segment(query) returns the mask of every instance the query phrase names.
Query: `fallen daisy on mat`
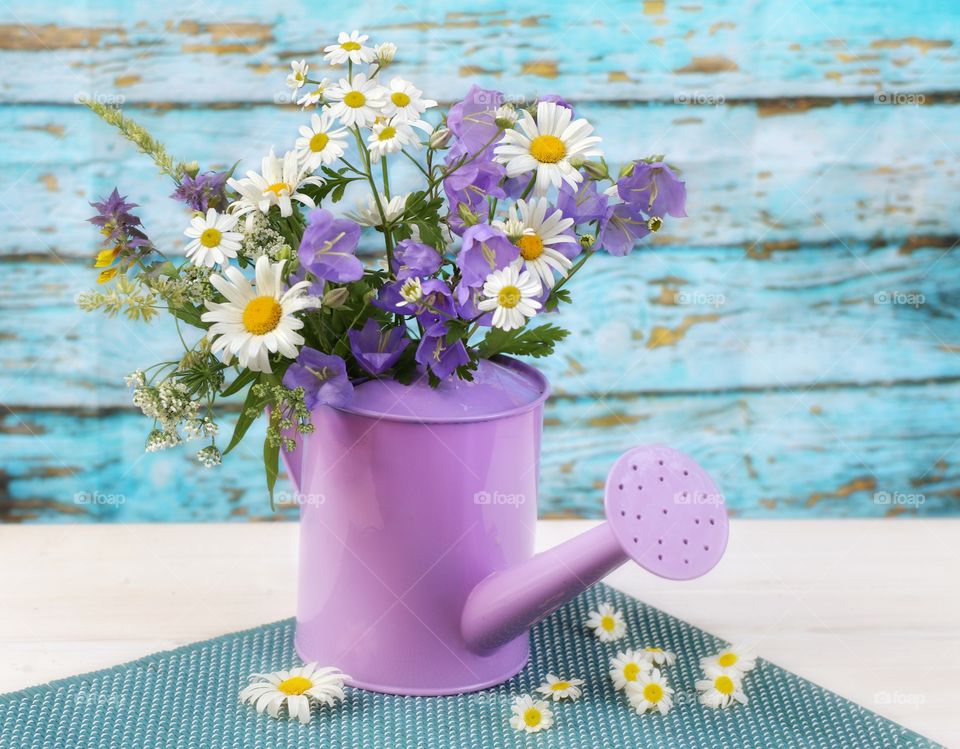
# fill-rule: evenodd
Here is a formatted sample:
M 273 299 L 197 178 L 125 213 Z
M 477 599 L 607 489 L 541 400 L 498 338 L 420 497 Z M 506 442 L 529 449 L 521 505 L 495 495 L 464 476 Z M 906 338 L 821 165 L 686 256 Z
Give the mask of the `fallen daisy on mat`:
M 716 666 L 722 668 L 732 668 L 744 675 L 756 667 L 756 655 L 750 650 L 744 647 L 735 645 L 724 649 L 714 655 L 705 657 L 700 660 L 701 667 L 705 669 L 709 666 Z
M 574 701 L 580 698 L 582 691 L 580 687 L 585 683 L 583 679 L 575 678 L 564 679 L 549 673 L 545 678 L 544 683 L 538 688 L 538 692 L 556 701 L 567 699 Z
M 675 654 L 658 647 L 644 647 L 641 652 L 642 656 L 653 666 L 672 666 L 676 660 Z
M 239 692 L 241 704 L 253 704 L 258 713 L 267 713 L 270 717 L 279 718 L 284 707 L 288 718 L 296 718 L 305 724 L 310 722 L 312 705 L 326 704 L 332 706 L 345 698 L 344 681 L 349 677 L 332 667 L 321 668 L 315 662 L 286 671 L 250 675 L 252 683 Z
M 639 715 L 649 711 L 656 711 L 663 715 L 669 712 L 673 705 L 673 689 L 668 686 L 666 676 L 661 673 L 659 669 L 654 668 L 640 673 L 635 681 L 630 682 L 626 687 L 626 693 L 631 706 Z
M 699 700 L 703 705 L 713 708 L 727 708 L 735 702 L 747 705 L 748 699 L 743 690 L 742 683 L 742 675 L 737 669 L 714 666 L 707 666 L 705 670 L 706 679 L 696 681 L 696 688 L 700 692 Z
M 553 723 L 553 714 L 549 707 L 547 702 L 540 700 L 535 700 L 527 694 L 516 698 L 512 707 L 512 716 L 509 723 L 515 730 L 530 733 L 534 733 L 551 727 Z
M 615 690 L 622 690 L 630 683 L 635 682 L 640 674 L 651 669 L 650 663 L 640 651 L 630 649 L 619 652 L 615 658 L 611 659 L 609 673 L 614 685 Z
M 586 626 L 594 631 L 597 638 L 603 642 L 611 642 L 622 638 L 626 632 L 626 624 L 621 612 L 608 603 L 599 604 L 598 610 L 591 610 L 588 614 Z

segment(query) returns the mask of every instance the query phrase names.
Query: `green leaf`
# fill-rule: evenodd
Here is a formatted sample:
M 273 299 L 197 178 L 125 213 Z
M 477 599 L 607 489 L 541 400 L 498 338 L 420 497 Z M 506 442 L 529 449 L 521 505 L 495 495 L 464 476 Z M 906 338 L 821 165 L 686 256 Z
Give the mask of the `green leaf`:
M 223 451 L 223 455 L 228 454 L 242 439 L 255 419 L 259 416 L 259 413 L 267 402 L 256 395 L 252 386 L 248 392 L 228 447 Z M 254 384 L 260 380 L 259 372 L 254 381 Z M 247 412 L 251 410 L 255 410 L 255 415 L 251 415 Z
M 188 304 L 169 308 L 171 313 L 179 319 L 194 327 L 201 328 L 206 327 L 201 319 L 201 308 Z
M 263 456 L 267 487 L 269 493 L 271 510 L 275 512 L 274 491 L 279 469 L 279 460 L 280 440 L 275 440 L 271 441 L 269 437 L 264 441 Z
M 547 356 L 553 353 L 555 345 L 569 335 L 569 331 L 550 323 L 533 328 L 523 328 L 507 332 L 497 328 L 492 328 L 477 347 L 477 355 L 481 358 L 489 358 L 497 354 L 507 354 L 533 357 L 538 358 Z
M 259 374 L 252 370 L 246 369 L 238 375 L 236 379 L 225 389 L 219 394 L 223 397 L 228 397 L 234 395 L 246 386 L 256 380 Z

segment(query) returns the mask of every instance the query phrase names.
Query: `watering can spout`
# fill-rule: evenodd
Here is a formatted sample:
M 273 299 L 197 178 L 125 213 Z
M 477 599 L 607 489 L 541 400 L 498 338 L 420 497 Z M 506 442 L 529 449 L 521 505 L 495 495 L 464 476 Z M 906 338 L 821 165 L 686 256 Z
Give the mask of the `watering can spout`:
M 727 544 L 728 526 L 722 495 L 709 475 L 686 454 L 658 445 L 634 448 L 620 457 L 611 470 L 605 486 L 605 523 L 513 567 L 495 572 L 478 583 L 469 594 L 461 616 L 461 633 L 468 647 L 477 652 L 489 652 L 505 645 L 629 559 L 661 577 L 678 580 L 696 578 L 713 568 L 721 557 Z

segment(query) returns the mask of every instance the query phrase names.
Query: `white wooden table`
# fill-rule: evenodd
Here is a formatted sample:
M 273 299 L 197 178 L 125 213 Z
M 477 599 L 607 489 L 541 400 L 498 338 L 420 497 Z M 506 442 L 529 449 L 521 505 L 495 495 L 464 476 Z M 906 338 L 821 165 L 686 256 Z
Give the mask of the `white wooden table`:
M 762 656 L 950 747 L 960 747 L 960 520 L 745 521 L 733 521 L 728 555 L 710 575 L 688 583 L 670 583 L 625 565 L 607 579 L 611 585 L 728 640 L 749 643 Z M 297 525 L 275 524 L 0 526 L 0 693 L 120 663 L 160 650 L 291 616 L 295 611 Z M 592 526 L 592 521 L 541 521 L 537 545 L 543 549 Z

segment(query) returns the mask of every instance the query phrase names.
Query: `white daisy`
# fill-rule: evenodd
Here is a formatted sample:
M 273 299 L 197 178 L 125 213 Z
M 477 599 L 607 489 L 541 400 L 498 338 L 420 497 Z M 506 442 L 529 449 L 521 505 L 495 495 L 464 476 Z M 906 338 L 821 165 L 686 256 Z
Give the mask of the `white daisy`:
M 389 87 L 386 91 L 387 97 L 387 102 L 383 110 L 385 115 L 393 117 L 399 122 L 413 123 L 421 119 L 422 114 L 429 108 L 437 107 L 437 101 L 423 98 L 423 92 L 411 83 L 399 77 L 394 77 L 390 82 Z
M 325 94 L 333 103 L 330 108 L 331 114 L 339 119 L 343 125 L 350 127 L 355 126 L 366 127 L 373 123 L 381 113 L 387 101 L 386 90 L 374 79 L 368 80 L 363 73 L 355 75 L 352 82 L 342 78 L 339 83 L 329 88 Z
M 205 217 L 198 214 L 191 221 L 191 225 L 183 233 L 192 239 L 185 248 L 186 257 L 192 261 L 194 265 L 211 267 L 217 264 L 223 265 L 230 259 L 237 257 L 243 236 L 240 232 L 233 231 L 238 221 L 238 216 L 219 213 L 213 208 L 209 208 Z
M 536 299 L 543 291 L 537 279 L 528 272 L 521 272 L 512 265 L 489 274 L 482 288 L 483 299 L 477 304 L 478 309 L 485 312 L 493 311 L 492 325 L 507 332 L 524 326 L 527 319 L 533 317 L 541 307 L 541 303 Z
M 311 663 L 286 671 L 250 675 L 252 683 L 240 692 L 241 704 L 253 704 L 258 714 L 266 711 L 272 718 L 280 718 L 281 709 L 285 708 L 289 719 L 298 718 L 303 725 L 311 721 L 311 707 L 315 704 L 334 705 L 345 698 L 344 682 L 348 677 L 335 668 L 319 668 L 317 664 Z
M 644 658 L 640 651 L 629 649 L 618 653 L 616 657 L 611 660 L 609 674 L 614 683 L 615 690 L 623 690 L 628 684 L 636 681 L 640 674 L 650 670 L 651 666 L 648 660 Z
M 748 700 L 742 688 L 742 675 L 737 669 L 708 666 L 705 670 L 706 679 L 696 681 L 696 689 L 700 691 L 699 700 L 703 705 L 713 708 L 725 708 L 736 702 L 747 704 Z
M 547 217 L 548 204 L 546 198 L 532 198 L 529 202 L 523 199 L 510 206 L 508 217 L 505 221 L 496 221 L 493 225 L 502 230 L 520 250 L 520 256 L 517 261 L 520 266 L 541 280 L 549 289 L 555 285 L 554 270 L 565 278 L 573 263 L 553 245 L 566 244 L 577 245 L 577 239 L 565 232 L 574 225 L 574 220 L 563 216 L 561 211 L 555 210 Z
M 651 665 L 662 666 L 671 666 L 676 662 L 676 657 L 674 653 L 662 649 L 658 647 L 645 647 L 640 652 L 643 658 L 648 661 Z
M 229 179 L 228 184 L 242 196 L 230 206 L 230 210 L 238 216 L 246 215 L 258 210 L 266 215 L 273 205 L 279 206 L 282 216 L 290 216 L 292 212 L 292 199 L 310 207 L 314 207 L 314 201 L 307 195 L 299 191 L 302 186 L 323 184 L 321 178 L 306 176 L 297 154 L 294 150 L 286 152 L 282 160 L 277 158 L 271 147 L 270 153 L 262 159 L 261 172 L 248 171 L 245 179 Z
M 527 110 L 523 110 L 519 122 L 522 132 L 512 129 L 506 130 L 503 137 L 495 148 L 495 159 L 506 165 L 507 177 L 513 177 L 532 172 L 536 174 L 535 191 L 544 195 L 550 186 L 559 187 L 564 180 L 574 189 L 583 177 L 571 162 L 602 156 L 602 151 L 596 146 L 602 138 L 590 135 L 594 128 L 584 118 L 571 122 L 572 111 L 553 102 L 538 102 L 536 121 Z
M 335 123 L 328 111 L 324 111 L 319 115 L 315 113 L 311 116 L 311 123 L 309 127 L 305 125 L 299 128 L 300 135 L 295 144 L 297 151 L 297 155 L 305 171 L 311 172 L 316 170 L 322 164 L 327 164 L 331 163 L 343 155 L 346 149 L 347 135 L 346 128 L 331 129 Z
M 236 266 L 228 266 L 224 275 L 212 274 L 209 281 L 228 301 L 221 303 L 206 301 L 207 312 L 202 313 L 201 320 L 212 323 L 207 334 L 212 342 L 211 349 L 214 354 L 224 350 L 224 362 L 229 363 L 235 354 L 241 366 L 259 372 L 272 372 L 268 354 L 279 352 L 284 357 L 295 359 L 305 339 L 297 332 L 305 323 L 293 315 L 301 310 L 320 305 L 316 298 L 304 295 L 310 282 L 302 281 L 283 291 L 282 273 L 286 260 L 274 264 L 265 256 L 260 256 L 255 265 L 255 288 Z
M 549 707 L 547 702 L 540 700 L 535 700 L 528 695 L 524 695 L 516 698 L 512 707 L 512 716 L 509 723 L 515 730 L 530 733 L 534 733 L 551 727 L 553 723 L 553 714 Z
M 602 642 L 610 642 L 619 639 L 626 634 L 626 625 L 623 615 L 609 603 L 603 603 L 597 609 L 589 612 L 586 624 Z
M 494 113 L 495 123 L 502 128 L 506 129 L 514 127 L 517 121 L 518 117 L 516 108 L 511 103 L 505 103 L 497 108 Z
M 371 134 L 367 140 L 372 163 L 377 163 L 385 155 L 396 152 L 409 145 L 420 147 L 419 137 L 415 133 L 410 125 L 401 123 L 395 123 L 391 122 L 379 122 L 373 125 Z
M 387 65 L 393 61 L 396 55 L 397 49 L 396 43 L 388 42 L 384 42 L 375 46 L 374 49 L 376 60 L 381 66 Z
M 575 701 L 580 698 L 582 691 L 580 687 L 585 683 L 583 679 L 575 678 L 563 679 L 549 673 L 537 691 L 555 701 L 559 701 L 563 699 L 569 699 Z
M 297 61 L 295 60 L 290 63 L 292 70 L 288 75 L 286 79 L 286 85 L 294 91 L 296 91 L 302 87 L 306 81 L 309 67 L 305 60 Z
M 756 664 L 756 656 L 753 651 L 742 646 L 733 645 L 711 656 L 701 658 L 700 663 L 704 670 L 710 666 L 715 666 L 721 668 L 732 668 L 744 674 L 755 668 Z
M 340 65 L 350 62 L 354 64 L 372 63 L 376 58 L 376 53 L 374 49 L 362 45 L 368 40 L 368 35 L 361 35 L 355 30 L 350 34 L 340 32 L 337 43 L 324 48 L 325 60 L 331 65 Z
M 329 80 L 324 78 L 317 86 L 295 101 L 303 109 L 319 104 L 323 99 L 326 91 L 329 85 Z
M 373 194 L 367 196 L 366 202 L 357 205 L 355 209 L 346 213 L 346 217 L 362 226 L 381 227 L 384 222 Z M 401 217 L 404 212 L 408 195 L 399 195 L 389 199 L 380 192 L 379 196 L 386 223 L 392 223 Z
M 631 706 L 639 715 L 650 710 L 655 710 L 663 715 L 669 712 L 673 704 L 673 689 L 669 687 L 665 676 L 657 669 L 653 669 L 648 672 L 641 672 L 636 681 L 627 684 L 626 693 Z

